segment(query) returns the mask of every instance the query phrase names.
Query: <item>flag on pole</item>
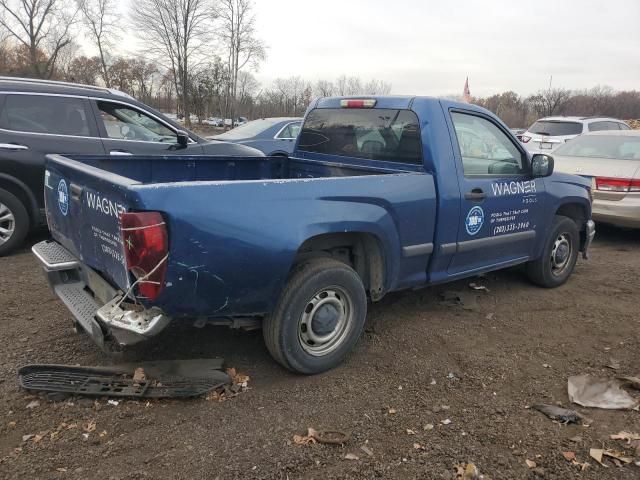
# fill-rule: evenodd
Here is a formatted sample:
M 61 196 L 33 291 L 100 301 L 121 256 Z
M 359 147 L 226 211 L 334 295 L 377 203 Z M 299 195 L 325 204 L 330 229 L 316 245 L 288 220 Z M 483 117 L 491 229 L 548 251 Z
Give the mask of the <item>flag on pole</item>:
M 463 93 L 463 102 L 467 103 L 471 103 L 471 96 L 469 86 L 468 76 L 465 82 Z

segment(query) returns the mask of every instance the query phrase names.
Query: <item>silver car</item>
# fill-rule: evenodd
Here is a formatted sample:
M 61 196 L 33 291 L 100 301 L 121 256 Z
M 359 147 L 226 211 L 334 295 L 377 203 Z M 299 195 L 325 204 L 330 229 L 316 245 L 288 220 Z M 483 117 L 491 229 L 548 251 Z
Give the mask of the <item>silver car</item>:
M 593 220 L 623 227 L 640 228 L 640 130 L 614 131 L 616 130 L 587 133 L 558 148 L 554 153 L 555 170 L 592 178 L 593 188 Z
M 547 117 L 538 120 L 521 135 L 519 139 L 524 145 L 527 150 L 532 153 L 550 153 L 568 141 L 584 133 L 598 131 L 607 131 L 630 130 L 629 126 L 621 120 L 605 117 L 577 117 L 560 116 L 556 117 Z

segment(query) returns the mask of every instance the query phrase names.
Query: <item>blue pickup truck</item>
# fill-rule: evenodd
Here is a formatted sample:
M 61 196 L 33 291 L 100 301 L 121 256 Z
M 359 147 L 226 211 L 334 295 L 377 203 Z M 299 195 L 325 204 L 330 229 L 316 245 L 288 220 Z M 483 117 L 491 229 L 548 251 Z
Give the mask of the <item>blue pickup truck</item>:
M 591 181 L 577 176 L 553 173 L 553 158 L 544 154 L 531 157 L 503 123 L 484 108 L 432 98 L 430 97 L 322 98 L 311 103 L 292 157 L 152 156 L 49 156 L 46 163 L 45 187 L 47 220 L 54 240 L 37 244 L 32 249 L 43 265 L 52 288 L 71 311 L 76 321 L 100 346 L 131 345 L 156 335 L 172 321 L 237 326 L 261 324 L 269 352 L 284 367 L 307 375 L 335 367 L 355 345 L 363 330 L 369 298 L 374 303 L 391 291 L 438 284 L 524 263 L 530 280 L 543 287 L 558 287 L 571 276 L 580 251 L 585 259 L 596 229 L 591 218 Z

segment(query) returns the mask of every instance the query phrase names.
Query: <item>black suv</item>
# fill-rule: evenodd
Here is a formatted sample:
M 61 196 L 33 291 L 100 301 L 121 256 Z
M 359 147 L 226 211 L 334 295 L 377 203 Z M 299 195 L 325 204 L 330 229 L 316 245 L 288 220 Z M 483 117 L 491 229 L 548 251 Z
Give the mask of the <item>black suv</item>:
M 190 132 L 168 118 L 124 93 L 111 89 L 60 82 L 4 77 L 0 77 L 0 255 L 7 254 L 21 244 L 29 230 L 45 223 L 43 204 L 45 154 L 150 155 L 166 154 L 264 156 L 260 151 L 241 145 L 222 142 L 210 142 Z

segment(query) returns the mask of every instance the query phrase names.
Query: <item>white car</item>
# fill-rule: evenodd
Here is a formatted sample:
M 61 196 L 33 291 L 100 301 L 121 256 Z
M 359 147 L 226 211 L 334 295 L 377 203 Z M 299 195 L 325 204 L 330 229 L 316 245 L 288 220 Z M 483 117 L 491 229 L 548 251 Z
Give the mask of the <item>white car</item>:
M 577 136 L 588 132 L 610 130 L 629 130 L 631 129 L 627 124 L 620 120 L 606 117 L 577 117 L 559 116 L 557 117 L 546 117 L 538 120 L 525 132 L 521 135 L 521 141 L 530 153 L 547 153 L 551 152 L 561 145 Z

